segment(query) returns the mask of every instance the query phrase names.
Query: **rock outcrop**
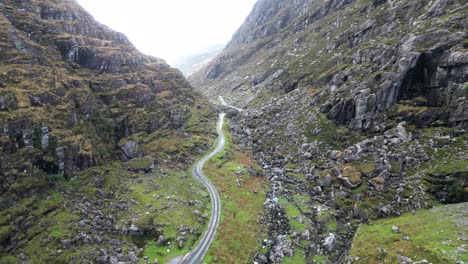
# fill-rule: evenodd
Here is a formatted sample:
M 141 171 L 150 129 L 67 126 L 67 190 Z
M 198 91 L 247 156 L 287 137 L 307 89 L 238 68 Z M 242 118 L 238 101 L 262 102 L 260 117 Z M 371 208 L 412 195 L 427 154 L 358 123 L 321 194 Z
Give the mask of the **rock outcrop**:
M 138 132 L 150 133 L 167 126 L 183 127 L 183 117 L 189 113 L 176 104 L 183 100 L 190 104 L 194 99 L 194 94 L 180 72 L 171 68 L 162 60 L 144 55 L 135 49 L 126 37 L 98 23 L 86 12 L 73 1 L 4 1 L 1 5 L 1 50 L 2 71 L 0 77 L 3 85 L 0 98 L 2 136 L 5 153 L 14 153 L 24 147 L 38 149 L 41 156 L 46 156 L 45 161 L 38 157 L 33 158 L 38 166 L 44 168 L 46 173 L 60 173 L 70 176 L 74 171 L 81 170 L 100 163 L 109 157 L 117 141 Z M 46 146 L 40 142 L 42 137 L 47 137 L 51 143 Z M 75 133 L 74 130 L 88 130 L 84 133 Z M 107 152 L 107 157 L 99 157 L 103 152 Z M 44 134 L 43 126 L 47 127 L 47 135 Z M 108 142 L 107 146 L 103 146 L 100 142 Z M 9 169 L 6 161 L 3 169 Z M 179 119 L 174 124 L 174 116 Z

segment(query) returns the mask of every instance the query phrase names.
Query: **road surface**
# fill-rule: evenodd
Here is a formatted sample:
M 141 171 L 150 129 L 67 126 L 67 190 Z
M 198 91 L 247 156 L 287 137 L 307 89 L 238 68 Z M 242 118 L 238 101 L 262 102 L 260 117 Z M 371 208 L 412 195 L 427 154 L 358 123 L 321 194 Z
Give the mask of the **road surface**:
M 222 129 L 224 123 L 225 113 L 221 113 L 219 116 L 219 120 L 217 126 L 218 140 L 217 138 L 216 148 L 209 154 L 196 163 L 192 170 L 192 176 L 197 180 L 206 186 L 210 194 L 212 205 L 212 212 L 208 228 L 200 240 L 198 245 L 190 252 L 183 257 L 174 259 L 169 263 L 190 264 L 200 264 L 202 261 L 216 235 L 216 231 L 219 225 L 221 212 L 221 203 L 219 195 L 216 189 L 213 185 L 203 173 L 203 167 L 206 162 L 224 149 L 225 143 L 225 136 Z M 219 99 L 224 106 L 232 108 L 242 113 L 242 109 L 227 104 L 220 95 Z
M 240 112 L 244 111 L 243 110 L 243 109 L 227 104 L 222 96 L 219 96 L 219 100 L 220 100 L 222 105 L 236 110 Z
M 206 186 L 210 194 L 212 205 L 212 212 L 207 231 L 205 232 L 198 245 L 179 262 L 181 264 L 199 264 L 203 259 L 211 244 L 214 239 L 220 221 L 221 207 L 220 197 L 216 189 L 204 174 L 202 170 L 205 163 L 214 156 L 223 150 L 225 143 L 225 136 L 222 130 L 224 122 L 225 113 L 221 113 L 219 116 L 219 120 L 217 126 L 217 130 L 218 136 L 216 148 L 208 155 L 196 163 L 192 170 L 192 176 Z

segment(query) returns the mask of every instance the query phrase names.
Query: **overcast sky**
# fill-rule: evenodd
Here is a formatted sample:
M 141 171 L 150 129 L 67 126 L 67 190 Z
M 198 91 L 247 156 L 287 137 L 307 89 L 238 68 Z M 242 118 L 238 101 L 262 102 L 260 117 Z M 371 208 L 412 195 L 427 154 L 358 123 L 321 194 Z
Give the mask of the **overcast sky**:
M 210 46 L 218 44 L 226 44 L 237 29 L 242 23 L 251 10 L 256 0 L 76 0 L 100 22 L 128 36 L 135 46 L 144 53 L 162 58 L 172 65 L 185 56 L 196 53 Z

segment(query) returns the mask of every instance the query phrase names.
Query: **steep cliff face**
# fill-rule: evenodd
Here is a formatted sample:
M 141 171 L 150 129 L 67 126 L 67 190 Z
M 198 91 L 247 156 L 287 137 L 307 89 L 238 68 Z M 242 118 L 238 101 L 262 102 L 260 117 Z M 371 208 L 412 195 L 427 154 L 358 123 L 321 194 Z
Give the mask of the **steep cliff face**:
M 7 1 L 2 3 L 2 44 L 2 84 L 1 99 L 3 135 L 9 154 L 25 148 L 49 149 L 50 156 L 47 161 L 37 161 L 40 166 L 50 168 L 52 173 L 60 173 L 70 176 L 74 171 L 87 168 L 109 157 L 116 142 L 137 132 L 152 133 L 161 128 L 171 126 L 175 129 L 182 127 L 182 119 L 189 112 L 183 107 L 184 101 L 189 107 L 194 96 L 182 75 L 159 59 L 143 55 L 135 49 L 123 35 L 95 22 L 92 17 L 72 1 Z M 89 134 L 77 139 L 75 130 L 81 130 Z M 90 131 L 93 126 L 104 131 Z M 103 142 L 108 142 L 107 146 L 100 147 Z
M 5 0 L 0 3 L 0 205 L 1 214 L 0 252 L 15 256 L 21 252 L 21 261 L 43 263 L 51 260 L 69 262 L 68 255 L 48 252 L 35 242 L 50 238 L 51 228 L 58 228 L 71 234 L 56 236 L 55 242 L 49 240 L 49 250 L 63 247 L 56 242 L 84 232 L 85 225 L 77 226 L 73 220 L 76 216 L 70 215 L 70 221 L 60 222 L 55 216 L 71 210 L 71 203 L 83 204 L 85 208 L 75 209 L 72 213 L 81 212 L 78 220 L 93 222 L 99 226 L 94 232 L 106 231 L 122 239 L 127 232 L 113 230 L 116 219 L 110 220 L 99 211 L 105 208 L 115 215 L 128 205 L 121 205 L 132 196 L 120 189 L 129 191 L 126 180 L 142 177 L 127 171 L 148 172 L 157 164 L 158 171 L 170 169 L 178 173 L 187 167 L 194 153 L 206 145 L 202 138 L 191 136 L 207 134 L 203 127 L 208 111 L 201 96 L 195 93 L 179 71 L 169 67 L 163 60 L 145 55 L 136 50 L 126 37 L 98 23 L 73 0 Z M 81 254 L 82 259 L 74 262 L 95 262 L 98 255 L 109 258 L 106 253 Z M 100 165 L 109 166 L 86 174 L 80 181 L 83 170 Z M 72 192 L 66 178 L 80 182 Z M 82 194 L 95 187 L 98 196 Z M 102 183 L 88 186 L 94 177 Z M 64 248 L 73 249 L 74 242 L 67 242 Z M 98 239 L 106 244 L 110 237 Z M 53 202 L 49 197 L 61 197 Z M 139 217 L 132 211 L 134 220 Z M 88 219 L 97 215 L 103 218 Z M 131 225 L 124 222 L 124 229 Z M 116 207 L 117 199 L 121 203 Z
M 342 125 L 351 123 L 355 129 L 368 129 L 373 127 L 373 119 L 377 114 L 388 110 L 398 102 L 420 96 L 425 98 L 424 106 L 439 107 L 449 104 L 454 110 L 442 119 L 452 124 L 466 124 L 464 102 L 444 102 L 433 99 L 451 90 L 456 94 L 453 99 L 463 97 L 465 92 L 462 84 L 466 82 L 466 20 L 465 7 L 458 1 L 418 1 L 376 2 L 362 1 L 259 1 L 244 24 L 233 37 L 226 50 L 211 64 L 192 78 L 193 83 L 198 86 L 203 83 L 203 92 L 210 96 L 223 95 L 243 99 L 238 102 L 244 105 L 255 102 L 256 97 L 262 102 L 276 93 L 287 93 L 298 88 L 319 88 L 333 95 L 333 100 L 324 105 L 322 111 Z M 418 120 L 426 123 L 432 120 Z
M 269 176 L 271 191 L 265 205 L 270 238 L 264 245 L 270 250 L 257 253 L 257 260 L 261 263 L 295 260 L 339 263 L 344 262 L 358 223 L 431 205 L 435 202 L 458 202 L 466 200 L 468 107 L 467 103 L 468 62 L 467 39 L 468 6 L 464 1 L 448 0 L 433 1 L 309 0 L 280 1 L 260 0 L 224 51 L 204 69 L 189 78 L 201 92 L 212 98 L 222 95 L 233 104 L 247 109 L 236 118 L 231 128 L 244 148 L 253 150 Z M 450 261 L 448 255 L 444 258 L 428 260 L 434 262 Z

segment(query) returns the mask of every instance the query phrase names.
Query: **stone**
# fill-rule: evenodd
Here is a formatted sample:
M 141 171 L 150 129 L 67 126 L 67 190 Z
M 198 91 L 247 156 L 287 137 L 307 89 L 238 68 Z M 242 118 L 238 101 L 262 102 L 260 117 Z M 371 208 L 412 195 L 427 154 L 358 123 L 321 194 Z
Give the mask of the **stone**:
M 317 194 L 321 194 L 322 192 L 322 188 L 319 186 L 317 186 L 313 188 L 314 193 Z
M 111 256 L 109 260 L 109 264 L 118 264 L 119 262 L 118 258 L 114 256 Z
M 38 107 L 43 105 L 41 101 L 41 98 L 37 96 L 34 96 L 30 95 L 29 97 L 31 106 Z
M 91 236 L 85 235 L 82 240 L 84 242 L 82 243 L 89 244 L 93 244 L 94 242 L 94 240 Z
M 400 227 L 394 226 L 392 226 L 392 231 L 395 233 L 400 233 L 401 232 L 399 228 Z
M 403 264 L 412 263 L 413 261 L 409 258 L 405 256 L 397 255 L 397 260 L 398 262 Z
M 160 246 L 167 244 L 168 240 L 169 241 L 165 236 L 161 235 L 160 235 L 157 241 L 157 245 Z
M 126 144 L 120 145 L 121 152 L 122 150 L 124 160 L 128 160 L 136 157 L 136 154 L 138 150 L 138 143 L 134 141 L 130 140 L 125 143 Z
M 6 99 L 4 97 L 0 97 L 0 111 L 4 111 L 8 110 L 6 102 Z
M 388 206 L 383 206 L 385 207 L 381 207 L 380 211 L 379 211 L 381 215 L 381 216 L 386 217 L 390 216 L 392 211 L 391 212 L 391 208 Z
M 412 134 L 407 132 L 405 128 L 404 129 L 404 125 L 406 125 L 406 122 L 402 122 L 397 125 L 397 134 L 396 134 L 399 139 L 403 142 L 408 142 L 412 140 Z
M 97 259 L 97 263 L 102 264 L 107 264 L 108 262 L 109 257 L 106 255 L 102 256 L 99 256 Z
M 334 234 L 329 234 L 324 240 L 323 244 L 322 245 L 328 252 L 332 252 L 335 248 L 336 244 L 336 238 Z
M 128 256 L 129 261 L 132 263 L 138 263 L 138 259 L 139 260 L 135 253 L 136 252 L 130 252 Z
M 304 240 L 309 241 L 310 239 L 310 232 L 307 228 L 301 235 L 301 238 Z
M 140 236 L 144 234 L 144 232 L 137 226 L 133 224 L 132 224 L 128 230 L 129 230 L 130 235 L 135 236 Z
M 377 248 L 377 252 L 379 253 L 379 258 L 381 259 L 386 257 L 388 253 L 384 248 Z
M 49 136 L 50 138 L 49 132 L 49 128 L 44 126 L 44 127 L 41 128 L 41 134 L 42 132 L 41 141 L 41 145 L 43 149 L 46 149 L 49 145 Z
M 62 240 L 62 244 L 64 248 L 69 248 L 71 246 L 72 242 L 70 239 L 64 239 L 66 240 Z

